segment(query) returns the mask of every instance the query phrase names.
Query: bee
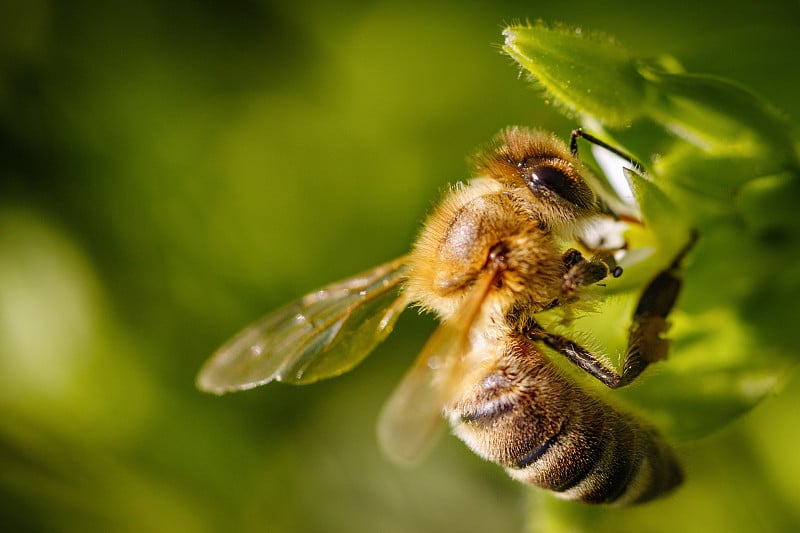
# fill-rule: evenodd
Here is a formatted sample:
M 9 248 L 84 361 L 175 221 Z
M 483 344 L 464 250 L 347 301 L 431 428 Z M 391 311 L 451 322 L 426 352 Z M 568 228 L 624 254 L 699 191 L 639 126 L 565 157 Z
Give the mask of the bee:
M 666 321 L 681 288 L 680 267 L 695 238 L 643 288 L 632 318 L 622 372 L 569 338 L 549 332 L 537 320 L 542 312 L 563 311 L 564 321 L 596 294 L 597 286 L 623 272 L 616 260 L 623 250 L 586 245 L 586 234 L 597 221 L 620 219 L 597 192 L 596 179 L 577 157 L 577 137 L 583 137 L 624 157 L 624 153 L 577 129 L 568 145 L 545 132 L 510 126 L 478 157 L 475 178 L 450 190 L 428 218 L 410 254 L 304 296 L 243 330 L 217 351 L 205 364 L 196 379 L 199 389 L 219 394 L 277 381 L 304 384 L 346 373 L 367 356 L 391 331 L 400 313 L 411 304 L 436 314 L 442 320 L 383 409 L 378 424 L 378 437 L 386 453 L 399 462 L 415 462 L 437 440 L 446 418 L 455 434 L 480 456 L 505 468 L 512 478 L 553 491 L 559 497 L 589 503 L 634 504 L 665 495 L 682 482 L 683 473 L 675 453 L 653 425 L 594 396 L 551 360 L 557 353 L 612 389 L 631 383 L 649 364 L 667 357 Z

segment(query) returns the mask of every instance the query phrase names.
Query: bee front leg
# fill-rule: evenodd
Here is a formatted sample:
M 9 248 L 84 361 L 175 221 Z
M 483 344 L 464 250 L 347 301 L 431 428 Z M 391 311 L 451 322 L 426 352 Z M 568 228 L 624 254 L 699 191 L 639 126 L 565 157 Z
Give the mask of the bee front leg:
M 610 388 L 616 388 L 624 386 L 635 380 L 650 363 L 666 358 L 670 342 L 660 336 L 668 330 L 667 317 L 674 306 L 681 288 L 680 265 L 686 255 L 696 242 L 697 233 L 693 231 L 689 242 L 677 255 L 668 267 L 657 275 L 644 289 L 636 307 L 629 332 L 628 345 L 622 373 L 617 372 L 607 361 L 599 358 L 581 346 L 565 337 L 548 332 L 533 320 L 524 326 L 523 333 L 531 340 L 540 342 L 565 356 L 578 367 L 592 375 Z
M 582 288 L 597 283 L 610 276 L 619 277 L 622 273 L 622 268 L 618 266 L 612 252 L 606 251 L 595 254 L 592 258 L 587 260 L 578 250 L 571 248 L 563 254 L 563 260 L 567 270 L 563 278 L 561 290 L 562 295 L 560 299 L 563 304 L 574 300 L 577 292 Z

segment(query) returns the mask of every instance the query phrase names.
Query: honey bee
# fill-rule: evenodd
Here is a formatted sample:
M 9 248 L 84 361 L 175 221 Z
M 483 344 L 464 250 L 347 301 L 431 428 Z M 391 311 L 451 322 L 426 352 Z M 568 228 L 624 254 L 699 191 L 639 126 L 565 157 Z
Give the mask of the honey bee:
M 552 362 L 547 352 L 559 354 L 612 389 L 629 384 L 651 363 L 666 358 L 668 341 L 662 337 L 681 286 L 680 265 L 695 238 L 642 291 L 630 325 L 628 346 L 622 372 L 570 339 L 549 332 L 536 320 L 539 313 L 562 310 L 566 317 L 597 294 L 591 289 L 623 272 L 615 259 L 622 249 L 586 246 L 585 233 L 598 220 L 619 218 L 592 186 L 596 179 L 577 157 L 577 138 L 582 136 L 621 155 L 625 155 L 579 129 L 572 133 L 570 145 L 539 131 L 512 126 L 499 134 L 489 149 L 478 156 L 476 178 L 452 188 L 433 211 L 408 255 L 312 293 L 272 313 L 236 335 L 207 361 L 196 379 L 201 390 L 217 393 L 248 389 L 274 380 L 303 385 L 351 370 L 390 333 L 400 313 L 411 304 L 436 314 L 442 321 L 382 411 L 378 425 L 379 441 L 389 456 L 401 462 L 414 462 L 436 441 L 446 418 L 455 434 L 477 454 L 504 467 L 512 478 L 553 491 L 559 497 L 589 503 L 636 504 L 664 495 L 682 482 L 683 472 L 673 450 L 652 425 L 593 396 Z

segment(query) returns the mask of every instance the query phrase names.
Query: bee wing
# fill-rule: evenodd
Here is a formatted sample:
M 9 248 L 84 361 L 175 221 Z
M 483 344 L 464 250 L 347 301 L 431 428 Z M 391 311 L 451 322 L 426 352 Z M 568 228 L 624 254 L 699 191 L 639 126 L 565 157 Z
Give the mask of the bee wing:
M 335 376 L 350 370 L 366 357 L 391 331 L 398 317 L 407 304 L 402 296 L 398 298 L 396 289 L 406 279 L 406 258 L 403 257 L 342 281 L 334 283 L 307 295 L 268 315 L 240 332 L 213 354 L 200 370 L 196 382 L 201 390 L 218 394 L 255 387 L 273 380 L 304 384 Z
M 440 436 L 443 425 L 443 410 L 445 406 L 455 400 L 464 385 L 463 381 L 480 363 L 480 359 L 465 357 L 472 351 L 471 333 L 480 316 L 486 298 L 496 278 L 497 270 L 486 270 L 476 282 L 454 317 L 442 323 L 429 338 L 413 366 L 393 393 L 381 412 L 378 424 L 378 438 L 385 453 L 396 462 L 411 464 L 420 459 Z

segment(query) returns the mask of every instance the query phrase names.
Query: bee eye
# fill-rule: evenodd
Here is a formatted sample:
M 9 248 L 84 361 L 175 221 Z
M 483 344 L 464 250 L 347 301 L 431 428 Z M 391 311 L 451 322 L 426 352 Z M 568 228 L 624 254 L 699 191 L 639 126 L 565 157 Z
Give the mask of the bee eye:
M 535 192 L 541 192 L 544 190 L 557 195 L 561 198 L 575 205 L 582 207 L 587 207 L 591 204 L 593 195 L 582 181 L 577 180 L 560 169 L 549 165 L 533 166 L 525 174 L 525 180 L 528 186 Z

